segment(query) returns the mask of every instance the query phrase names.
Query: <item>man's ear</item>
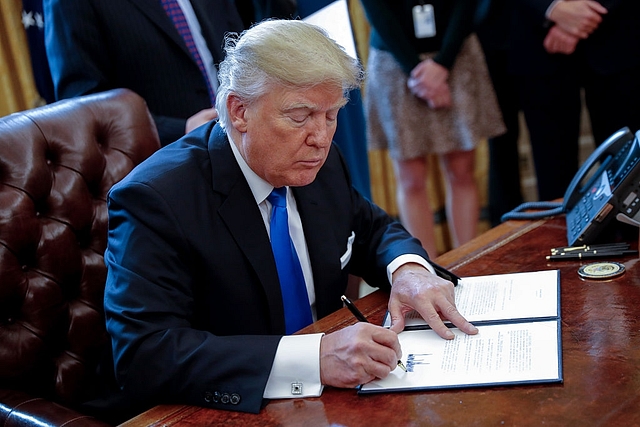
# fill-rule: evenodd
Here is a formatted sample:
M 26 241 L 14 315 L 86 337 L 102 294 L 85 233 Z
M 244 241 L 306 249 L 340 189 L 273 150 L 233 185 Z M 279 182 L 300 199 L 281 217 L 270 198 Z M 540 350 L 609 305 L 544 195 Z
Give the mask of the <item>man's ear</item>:
M 246 106 L 244 102 L 236 95 L 232 93 L 227 98 L 227 108 L 229 116 L 230 121 L 234 128 L 238 131 L 242 133 L 246 132 L 247 124 L 245 116 L 246 114 Z

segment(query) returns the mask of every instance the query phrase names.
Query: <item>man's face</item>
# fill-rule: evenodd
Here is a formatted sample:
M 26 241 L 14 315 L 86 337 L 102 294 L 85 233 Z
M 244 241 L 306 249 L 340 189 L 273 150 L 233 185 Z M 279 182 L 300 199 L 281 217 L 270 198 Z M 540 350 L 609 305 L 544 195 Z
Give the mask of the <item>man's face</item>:
M 336 128 L 338 111 L 346 103 L 341 88 L 330 84 L 322 84 L 310 89 L 292 89 L 276 87 L 251 105 L 245 105 L 232 94 L 229 102 L 232 122 L 236 131 L 240 132 L 239 138 L 234 138 L 243 157 L 254 172 L 275 187 L 287 186 L 303 186 L 311 183 L 326 160 Z

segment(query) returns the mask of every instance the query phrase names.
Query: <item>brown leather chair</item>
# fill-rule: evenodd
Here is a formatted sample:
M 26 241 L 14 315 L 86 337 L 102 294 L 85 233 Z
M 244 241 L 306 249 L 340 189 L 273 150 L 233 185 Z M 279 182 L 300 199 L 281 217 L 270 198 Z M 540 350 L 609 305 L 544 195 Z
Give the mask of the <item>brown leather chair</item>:
M 92 395 L 99 361 L 109 343 L 104 324 L 103 301 L 106 273 L 103 257 L 107 241 L 107 216 L 106 195 L 112 186 L 160 147 L 157 131 L 143 99 L 132 91 L 119 89 L 67 100 L 0 118 L 0 426 L 105 426 L 103 422 L 80 413 L 78 404 Z

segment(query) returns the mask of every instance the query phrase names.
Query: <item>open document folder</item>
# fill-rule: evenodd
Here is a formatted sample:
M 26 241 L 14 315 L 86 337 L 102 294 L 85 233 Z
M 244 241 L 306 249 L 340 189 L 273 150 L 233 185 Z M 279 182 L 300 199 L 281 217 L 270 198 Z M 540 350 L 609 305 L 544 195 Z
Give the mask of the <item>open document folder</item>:
M 440 337 L 416 314 L 409 313 L 405 330 L 398 335 L 403 354 L 402 360 L 408 372 L 396 368 L 386 379 L 373 381 L 360 387 L 359 393 L 484 386 L 514 384 L 556 382 L 562 382 L 562 368 L 559 294 L 560 286 L 558 269 L 536 272 L 470 277 L 463 278 L 455 290 L 456 304 L 460 312 L 478 327 L 478 335 L 466 335 L 455 327 L 451 328 L 456 337 L 452 340 L 446 340 Z M 384 325 L 389 326 L 388 315 Z

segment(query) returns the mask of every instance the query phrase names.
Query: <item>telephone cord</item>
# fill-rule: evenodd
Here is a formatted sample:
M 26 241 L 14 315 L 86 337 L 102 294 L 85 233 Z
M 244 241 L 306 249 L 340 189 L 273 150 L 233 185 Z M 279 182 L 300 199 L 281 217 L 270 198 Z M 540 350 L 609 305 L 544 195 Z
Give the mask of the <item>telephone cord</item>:
M 526 202 L 513 209 L 513 210 L 502 215 L 501 220 L 503 222 L 510 220 L 529 220 L 546 218 L 564 213 L 564 205 L 560 202 L 551 202 L 540 201 L 536 202 Z M 537 210 L 537 212 L 522 212 L 527 210 Z

